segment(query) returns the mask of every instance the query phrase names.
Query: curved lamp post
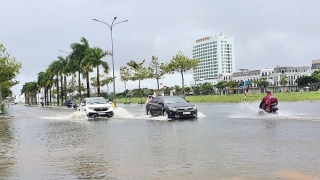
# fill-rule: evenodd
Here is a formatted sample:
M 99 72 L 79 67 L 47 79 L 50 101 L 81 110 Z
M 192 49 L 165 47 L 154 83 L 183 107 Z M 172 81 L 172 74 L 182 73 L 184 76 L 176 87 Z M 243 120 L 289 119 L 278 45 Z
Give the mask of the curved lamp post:
M 114 23 L 117 18 L 118 17 L 114 17 L 113 21 L 112 22 L 110 26 L 108 23 L 95 19 L 92 20 L 108 25 L 111 31 L 111 36 L 112 50 L 112 54 L 111 52 L 112 57 L 112 61 L 113 77 L 113 87 L 114 99 L 114 103 L 116 107 L 116 100 L 115 85 L 115 77 L 114 64 L 114 60 L 113 45 L 113 27 L 118 24 L 129 21 L 127 20 L 125 20 L 120 22 Z

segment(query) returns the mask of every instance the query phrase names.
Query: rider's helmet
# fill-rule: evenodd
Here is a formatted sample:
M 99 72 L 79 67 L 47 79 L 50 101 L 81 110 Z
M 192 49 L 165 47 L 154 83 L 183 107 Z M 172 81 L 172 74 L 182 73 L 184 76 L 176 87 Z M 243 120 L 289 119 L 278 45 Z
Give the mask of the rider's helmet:
M 267 94 L 271 93 L 271 90 L 267 89 L 266 92 Z

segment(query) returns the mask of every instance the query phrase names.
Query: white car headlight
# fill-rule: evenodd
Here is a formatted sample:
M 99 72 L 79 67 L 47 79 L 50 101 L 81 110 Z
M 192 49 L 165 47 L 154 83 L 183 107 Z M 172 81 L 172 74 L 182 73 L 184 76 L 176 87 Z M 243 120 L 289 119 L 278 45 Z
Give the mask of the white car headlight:
M 192 106 L 194 107 L 192 108 L 196 110 L 198 108 L 196 106 Z
M 174 111 L 178 110 L 177 109 L 176 107 L 169 107 L 169 110 Z

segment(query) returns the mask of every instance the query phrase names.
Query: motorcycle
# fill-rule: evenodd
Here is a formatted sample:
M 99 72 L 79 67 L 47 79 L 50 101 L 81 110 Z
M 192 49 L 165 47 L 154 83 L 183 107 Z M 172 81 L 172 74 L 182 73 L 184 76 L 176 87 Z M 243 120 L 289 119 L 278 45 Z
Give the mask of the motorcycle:
M 69 100 L 67 103 L 67 107 L 70 108 L 74 107 L 72 108 L 77 109 L 78 106 L 76 101 L 72 100 Z
M 262 109 L 262 101 L 259 106 L 259 107 L 261 111 L 259 111 L 259 114 L 267 113 L 273 113 L 273 114 L 277 113 L 278 109 L 278 107 L 276 103 L 271 104 L 271 107 L 269 112 L 266 110 L 268 109 Z
M 113 100 L 109 100 L 108 103 L 112 106 L 110 107 L 115 108 L 115 105 Z
M 77 109 L 78 106 L 76 102 L 73 102 L 73 105 L 72 105 L 74 109 Z

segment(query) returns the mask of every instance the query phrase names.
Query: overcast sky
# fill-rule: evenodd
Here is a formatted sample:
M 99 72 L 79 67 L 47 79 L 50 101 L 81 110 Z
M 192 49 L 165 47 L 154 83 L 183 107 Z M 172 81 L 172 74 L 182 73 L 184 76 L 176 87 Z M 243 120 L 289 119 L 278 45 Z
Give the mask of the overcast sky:
M 117 21 L 130 20 L 115 26 L 113 31 L 116 77 L 120 67 L 125 65 L 128 61 L 133 60 L 140 62 L 145 59 L 149 65 L 152 55 L 157 56 L 161 62 L 169 62 L 179 50 L 192 58 L 192 42 L 198 39 L 222 33 L 227 36 L 233 36 L 235 41 L 235 51 L 236 69 L 245 68 L 249 69 L 272 68 L 276 66 L 300 66 L 304 65 L 311 66 L 311 60 L 320 58 L 319 48 L 320 36 L 319 10 L 320 0 L 212 0 L 79 0 L 0 0 L 0 43 L 4 44 L 8 52 L 24 65 L 23 66 L 17 79 L 21 82 L 12 89 L 14 94 L 19 94 L 23 83 L 36 80 L 37 73 L 45 70 L 48 65 L 60 55 L 67 55 L 58 50 L 70 51 L 70 44 L 80 41 L 81 36 L 89 40 L 90 46 L 98 46 L 106 50 L 111 50 L 110 30 L 108 26 L 92 20 L 94 18 L 111 23 L 114 17 L 118 17 Z M 166 75 L 162 81 L 164 85 L 171 86 L 177 84 L 181 87 L 181 77 L 178 73 L 174 75 Z M 156 88 L 156 81 L 142 81 L 141 87 Z M 124 91 L 123 83 L 116 81 L 116 91 Z M 191 73 L 187 73 L 184 84 L 189 85 L 192 78 Z M 138 82 L 129 82 L 129 89 L 138 88 Z M 112 66 L 110 55 L 104 59 Z

